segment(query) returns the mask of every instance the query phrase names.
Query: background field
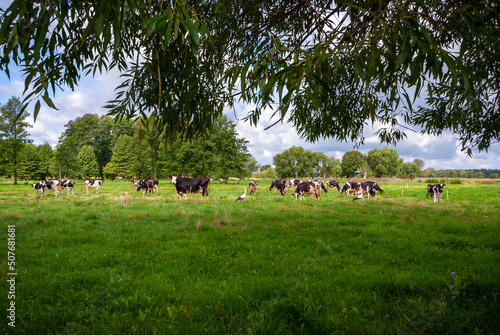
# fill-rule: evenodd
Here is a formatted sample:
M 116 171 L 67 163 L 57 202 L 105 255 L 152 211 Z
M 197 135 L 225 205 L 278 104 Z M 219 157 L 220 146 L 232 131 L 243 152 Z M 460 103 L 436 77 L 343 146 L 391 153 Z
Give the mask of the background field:
M 324 333 L 365 334 L 497 334 L 500 327 L 500 238 L 500 185 L 449 185 L 440 204 L 425 199 L 426 183 L 381 183 L 387 194 L 356 202 L 346 200 L 337 192 L 322 194 L 320 199 L 294 200 L 289 190 L 283 198 L 265 189 L 266 181 L 259 181 L 260 196 L 248 196 L 244 202 L 234 202 L 249 182 L 228 185 L 210 184 L 210 200 L 201 202 L 199 193 L 180 203 L 170 180 L 160 180 L 160 193 L 145 199 L 127 183 L 105 181 L 101 193 L 80 194 L 81 181 L 77 183 L 74 195 L 37 197 L 30 185 L 0 183 L 0 255 L 1 305 L 4 314 L 7 307 L 7 225 L 16 225 L 16 329 L 8 329 L 6 317 L 1 321 L 0 330 L 23 334 L 151 334 L 203 334 L 319 334 Z

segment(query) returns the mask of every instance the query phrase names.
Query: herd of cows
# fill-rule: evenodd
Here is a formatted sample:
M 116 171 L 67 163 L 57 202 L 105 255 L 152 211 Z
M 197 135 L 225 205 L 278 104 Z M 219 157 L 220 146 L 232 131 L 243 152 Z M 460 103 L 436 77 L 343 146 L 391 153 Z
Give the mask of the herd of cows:
M 297 200 L 300 196 L 301 201 L 306 194 L 313 196 L 319 199 L 321 190 L 326 194 L 330 188 L 335 188 L 347 198 L 352 192 L 353 196 L 353 201 L 363 199 L 363 197 L 374 198 L 378 192 L 385 193 L 376 182 L 370 181 L 360 182 L 348 181 L 341 188 L 337 181 L 329 181 L 325 183 L 320 180 L 314 180 L 302 181 L 294 179 L 289 181 L 282 179 L 278 180 L 274 180 L 269 188 L 270 192 L 275 188 L 283 197 L 287 189 L 294 189 L 294 195 Z M 168 176 L 172 181 L 181 201 L 183 194 L 187 201 L 187 193 L 201 193 L 203 201 L 205 195 L 208 200 L 208 186 L 211 180 L 209 177 L 193 178 L 183 177 L 181 172 L 179 176 Z M 46 190 L 52 190 L 56 196 L 65 189 L 70 193 L 74 194 L 74 183 L 70 180 L 56 180 L 54 181 L 42 181 L 31 185 L 37 194 L 46 195 Z M 159 181 L 156 179 L 148 180 L 132 180 L 131 185 L 133 188 L 137 187 L 137 191 L 142 191 L 143 196 L 153 195 L 153 193 L 159 189 Z M 434 197 L 434 201 L 439 201 L 442 195 L 445 184 L 428 184 L 426 198 L 430 195 Z M 100 180 L 85 180 L 84 185 L 87 193 L 89 193 L 89 188 L 96 188 L 97 194 L 104 183 Z M 249 195 L 255 195 L 257 190 L 257 182 L 251 181 L 248 187 Z M 243 197 L 236 199 L 242 201 Z

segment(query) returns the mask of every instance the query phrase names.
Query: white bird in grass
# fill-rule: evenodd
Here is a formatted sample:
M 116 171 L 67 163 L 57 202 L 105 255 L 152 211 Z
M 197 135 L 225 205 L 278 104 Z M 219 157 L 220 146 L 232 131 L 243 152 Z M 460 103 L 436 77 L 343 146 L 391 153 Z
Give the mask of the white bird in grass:
M 355 196 L 353 199 L 353 201 L 363 199 L 363 194 L 362 194 Z
M 245 188 L 244 193 L 244 194 L 239 196 L 236 200 L 236 201 L 243 200 L 245 199 L 246 195 L 247 188 L 246 190 Z

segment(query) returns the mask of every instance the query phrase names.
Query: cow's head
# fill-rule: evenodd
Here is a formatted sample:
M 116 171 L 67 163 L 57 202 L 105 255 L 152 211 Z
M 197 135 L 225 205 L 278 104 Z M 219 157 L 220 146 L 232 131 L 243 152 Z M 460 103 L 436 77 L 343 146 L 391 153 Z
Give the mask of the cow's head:
M 175 176 L 171 176 L 172 180 L 172 184 L 174 184 L 175 185 L 177 181 L 177 178 L 179 177 Z

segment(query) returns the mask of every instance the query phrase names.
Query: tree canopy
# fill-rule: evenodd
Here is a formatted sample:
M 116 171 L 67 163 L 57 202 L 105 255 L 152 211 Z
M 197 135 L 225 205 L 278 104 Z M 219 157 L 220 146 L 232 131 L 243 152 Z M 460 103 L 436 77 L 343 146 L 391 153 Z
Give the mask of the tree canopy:
M 377 133 L 382 142 L 393 143 L 404 138 L 407 127 L 426 133 L 440 134 L 447 129 L 458 135 L 462 148 L 470 154 L 473 149 L 486 150 L 500 138 L 500 57 L 498 37 L 500 22 L 500 6 L 481 0 L 431 1 L 416 0 L 412 1 L 342 1 L 338 0 L 286 1 L 264 0 L 249 2 L 226 0 L 119 1 L 46 1 L 16 0 L 1 14 L 0 39 L 0 70 L 8 72 L 11 62 L 23 68 L 27 93 L 25 103 L 35 101 L 34 117 L 39 113 L 41 101 L 54 108 L 51 98 L 60 86 L 74 88 L 84 74 L 98 74 L 117 67 L 122 73 L 123 83 L 117 87 L 116 97 L 107 105 L 112 115 L 131 118 L 138 116 L 154 120 L 163 135 L 191 137 L 212 127 L 225 106 L 233 106 L 239 99 L 256 107 L 245 118 L 256 125 L 265 108 L 273 108 L 275 122 L 290 122 L 300 135 L 312 142 L 324 137 L 363 143 L 363 128 L 369 122 L 383 125 Z

